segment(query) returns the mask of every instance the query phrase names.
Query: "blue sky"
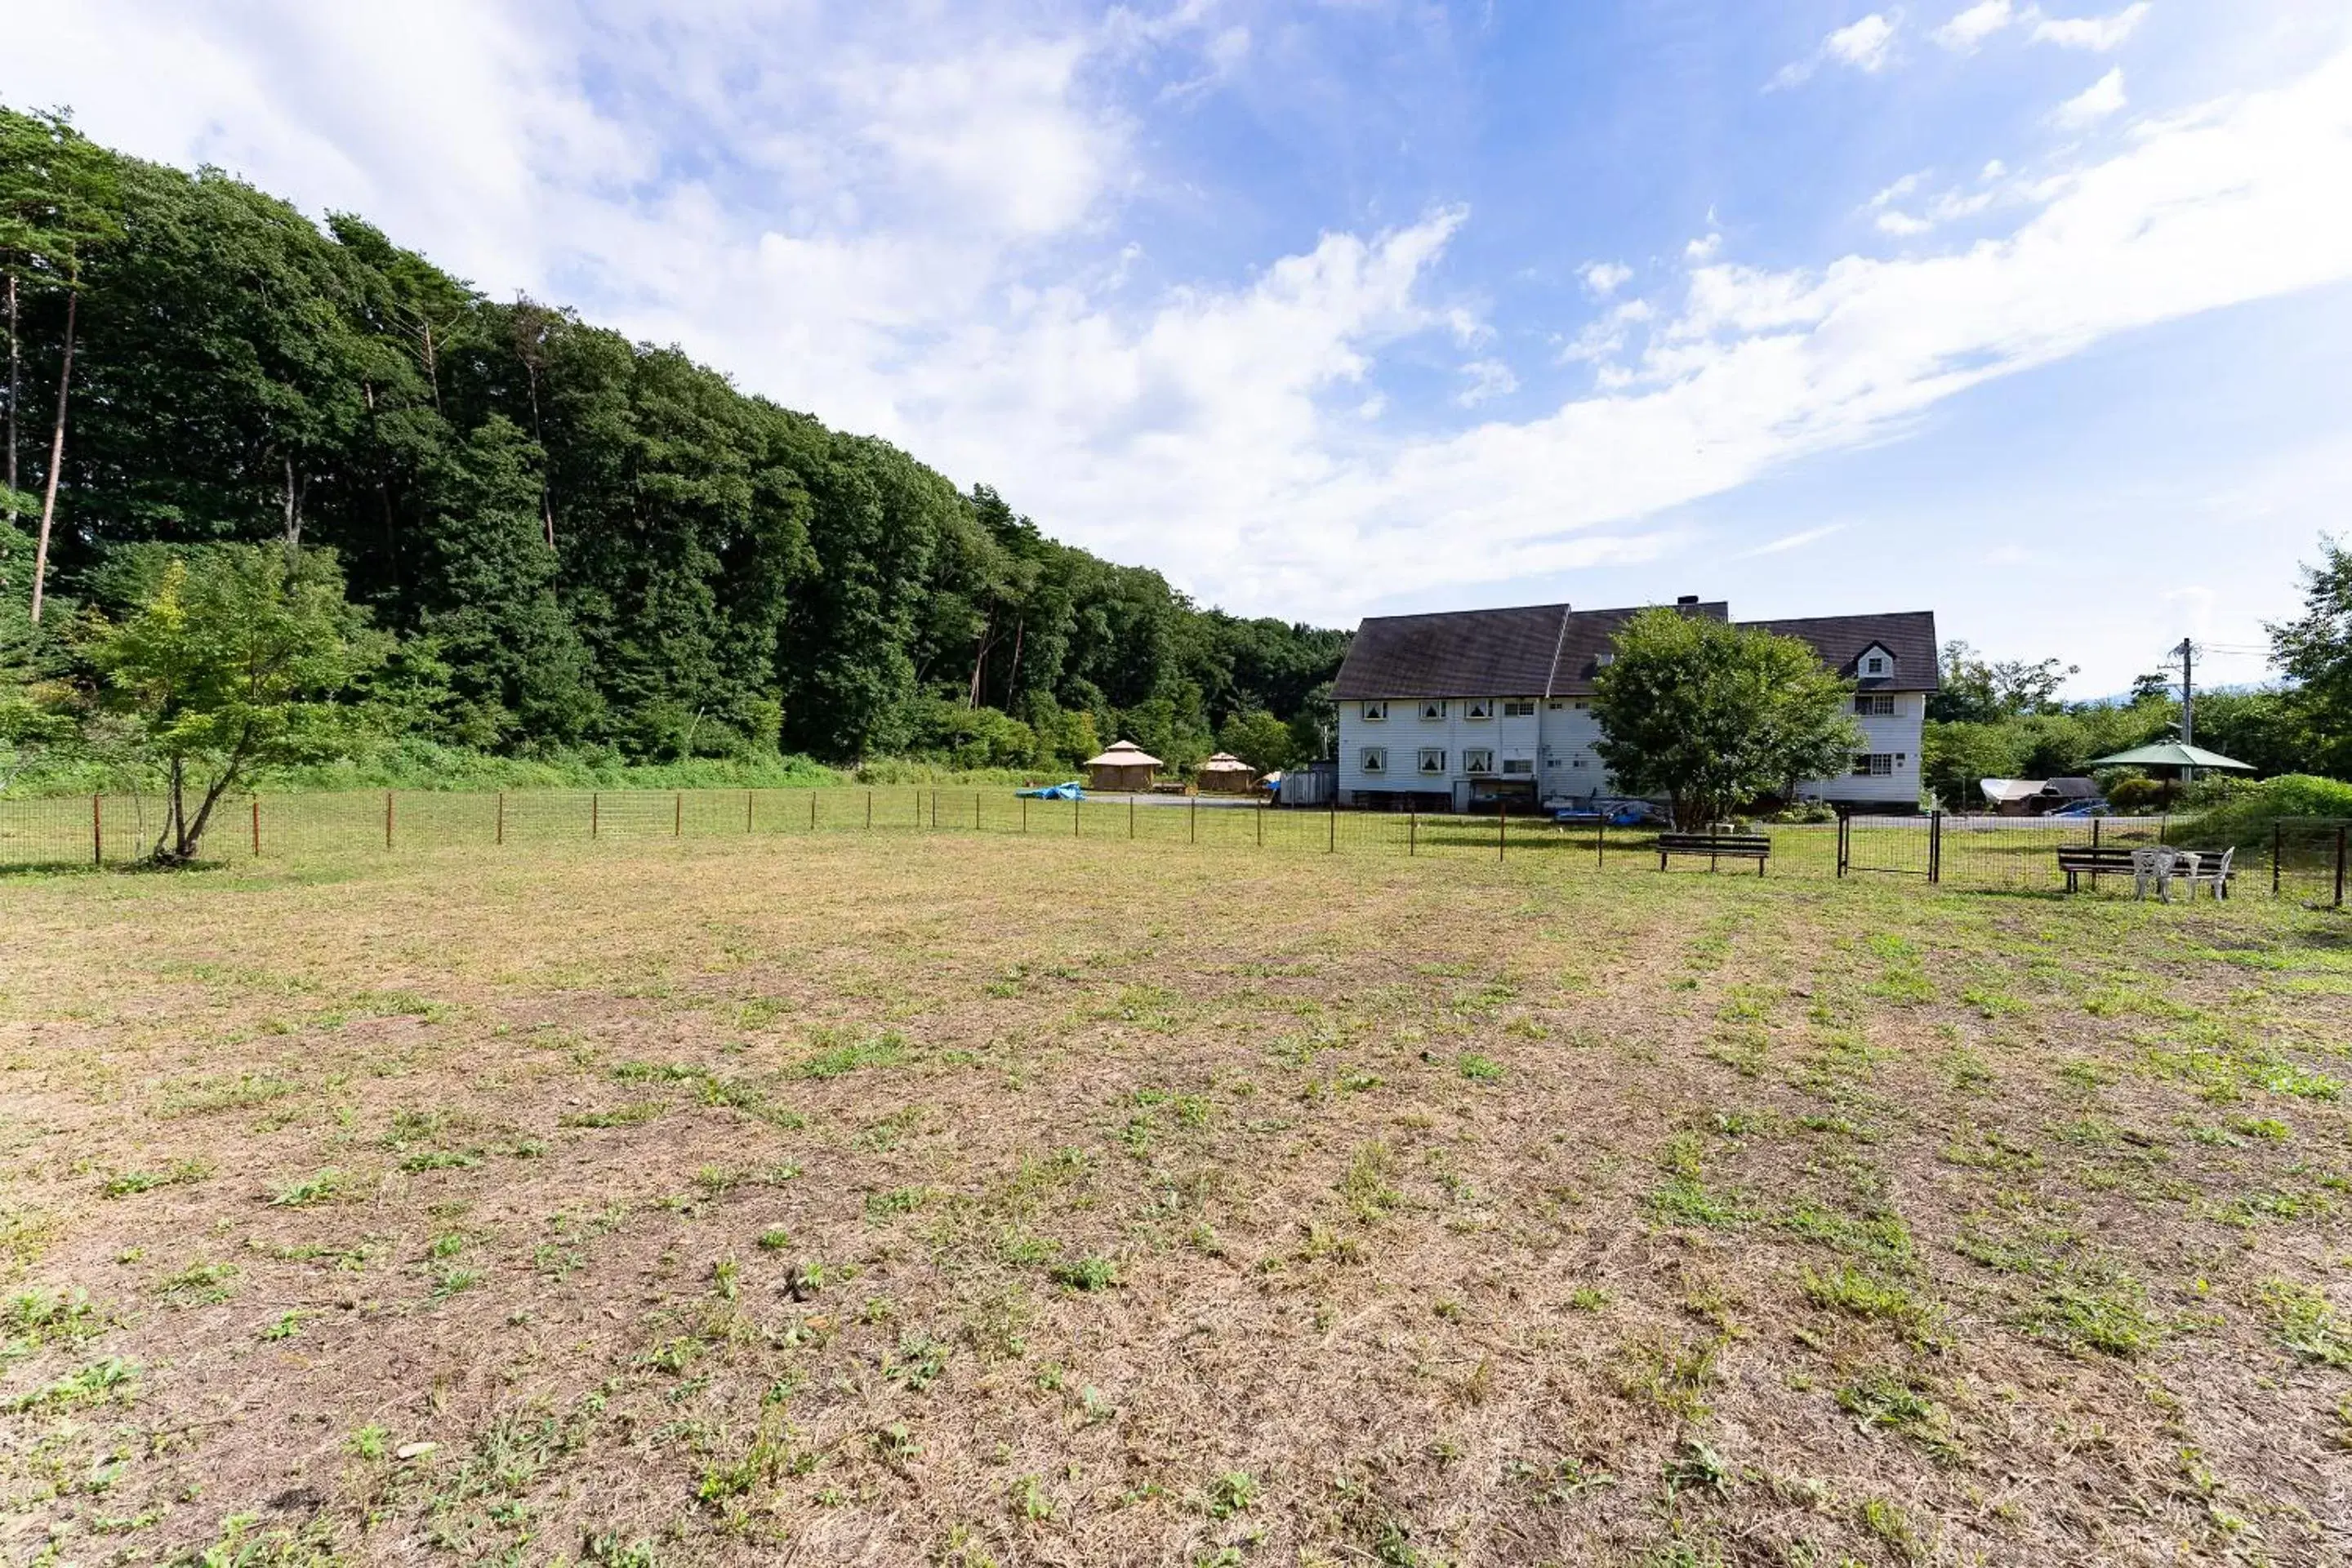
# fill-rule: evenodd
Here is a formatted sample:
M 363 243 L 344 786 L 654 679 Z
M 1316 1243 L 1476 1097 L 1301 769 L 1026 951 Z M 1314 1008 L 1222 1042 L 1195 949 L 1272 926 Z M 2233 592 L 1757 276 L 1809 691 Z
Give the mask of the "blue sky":
M 224 165 L 314 210 L 356 208 L 497 296 L 525 290 L 721 364 L 747 388 L 900 442 L 962 483 L 991 482 L 1057 536 L 1165 571 L 1205 602 L 1343 625 L 1366 613 L 1561 598 L 1597 606 L 1703 593 L 1753 616 L 1921 607 L 1990 653 L 2079 663 L 2078 694 L 2116 691 L 2186 632 L 2212 644 L 2211 679 L 2260 679 L 2261 622 L 2294 607 L 2296 567 L 2352 507 L 2352 13 L 2335 2 L 1708 0 L 1429 5 L 1396 0 L 906 5 L 425 0 L 397 7 L 91 0 L 16 17 L 0 98 L 70 105 L 91 134 L 153 158 Z

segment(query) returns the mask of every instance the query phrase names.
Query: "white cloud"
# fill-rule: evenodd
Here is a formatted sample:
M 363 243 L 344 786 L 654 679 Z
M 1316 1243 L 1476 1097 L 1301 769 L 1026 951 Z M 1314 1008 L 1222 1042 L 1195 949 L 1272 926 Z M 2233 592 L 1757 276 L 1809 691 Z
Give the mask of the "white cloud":
M 1454 401 L 1460 406 L 1472 407 L 1496 397 L 1507 395 L 1517 389 L 1519 384 L 1516 375 L 1505 362 L 1490 358 L 1473 362 L 1461 367 L 1461 374 L 1469 383 L 1455 396 Z
M 2053 18 L 2035 11 L 2032 37 L 2036 41 L 2105 53 L 2121 46 L 2141 24 L 2151 9 L 2146 0 L 2137 0 L 2118 12 L 2104 17 Z
M 1679 282 L 1627 299 L 1627 277 L 1563 354 L 1592 367 L 1592 389 L 1517 418 L 1529 395 L 1465 419 L 1441 395 L 1391 409 L 1376 373 L 1403 338 L 1475 344 L 1487 329 L 1435 276 L 1469 213 L 1442 207 L 1382 229 L 1320 234 L 1241 276 L 1167 285 L 1122 253 L 1121 199 L 1144 176 L 1142 138 L 1100 85 L 1105 65 L 1169 50 L 1154 81 L 1196 76 L 1218 27 L 1204 4 L 1183 28 L 1019 26 L 941 6 L 922 28 L 753 8 L 662 15 L 649 0 L 613 0 L 593 27 L 521 22 L 487 0 L 398 10 L 88 0 L 18 17 L 0 67 L 0 97 L 75 102 L 91 133 L 152 157 L 224 163 L 305 205 L 358 209 L 498 294 L 523 287 L 719 363 L 748 388 L 900 442 L 962 483 L 988 480 L 1060 536 L 1118 558 L 1160 565 L 1194 592 L 1239 610 L 1342 620 L 1405 583 L 1424 593 L 1656 554 L 1675 543 L 1655 516 L 1811 455 L 1890 438 L 1950 395 L 2150 324 L 2352 277 L 2352 54 L 2329 57 L 2300 79 L 2157 123 L 2026 184 L 2004 184 L 1967 242 L 1773 269 L 1727 260 L 1714 228 L 1690 245 Z M 1924 178 L 1871 210 L 1932 225 L 1945 198 Z
M 1810 79 L 1822 63 L 1833 61 L 1867 73 L 1876 73 L 1891 63 L 1898 23 L 1883 13 L 1873 13 L 1828 34 L 1811 55 L 1782 68 L 1768 84 L 1768 90 L 1798 85 Z
M 1979 0 L 1956 15 L 1931 34 L 1935 41 L 1946 48 L 1958 52 L 1972 51 L 1986 38 L 2011 25 L 2015 14 L 2011 0 Z
M 1972 52 L 1991 36 L 2017 24 L 2025 25 L 2030 41 L 2105 53 L 2120 47 L 2138 27 L 2152 8 L 2147 0 L 2138 0 L 2111 16 L 2072 18 L 2051 17 L 2032 4 L 2021 8 L 2009 0 L 1979 0 L 1934 30 L 1931 37 L 1947 49 L 1960 53 Z
M 1597 261 L 1586 264 L 1579 273 L 1593 294 L 1604 298 L 1612 294 L 1633 276 L 1632 268 L 1620 263 Z
M 1765 543 L 1737 553 L 1731 559 L 1746 559 L 1787 552 L 1800 549 L 1843 531 L 1843 524 L 1831 524 L 1808 529 L 1777 538 Z
M 2062 128 L 2081 129 L 2096 123 L 2120 110 L 2126 105 L 2123 69 L 2117 67 L 2112 68 L 2082 93 L 2060 105 L 2053 113 L 2052 121 Z
M 1830 58 L 1866 72 L 1877 72 L 1888 63 L 1897 26 L 1885 16 L 1875 12 L 1830 34 L 1823 42 L 1824 53 Z

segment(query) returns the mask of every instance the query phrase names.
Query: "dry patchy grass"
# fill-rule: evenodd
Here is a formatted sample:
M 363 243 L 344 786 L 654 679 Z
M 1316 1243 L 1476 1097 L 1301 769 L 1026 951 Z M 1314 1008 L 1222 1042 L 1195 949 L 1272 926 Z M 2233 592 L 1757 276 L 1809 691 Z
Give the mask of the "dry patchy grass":
M 12 1561 L 754 1563 L 1646 1563 L 2341 1561 L 2352 1475 L 2352 1304 L 2346 1276 L 2352 935 L 2342 920 L 2262 903 L 2181 906 L 1525 866 L 1244 857 L 1121 845 L 851 839 L 714 845 L 1 884 L 0 1542 Z

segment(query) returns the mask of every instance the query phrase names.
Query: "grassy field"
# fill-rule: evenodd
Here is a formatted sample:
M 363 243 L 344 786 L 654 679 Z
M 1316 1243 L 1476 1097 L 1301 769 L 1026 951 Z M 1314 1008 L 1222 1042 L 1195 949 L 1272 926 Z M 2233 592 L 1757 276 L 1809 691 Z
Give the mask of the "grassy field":
M 2352 1129 L 2338 1094 L 2352 1041 L 2352 925 L 2266 898 L 2176 905 L 1686 871 L 1565 875 L 1556 860 L 1244 855 L 1177 844 L 914 834 L 428 851 L 364 862 L 0 880 L 0 1550 L 9 1563 L 836 1563 L 1210 1564 L 2340 1563 L 2352 1533 Z

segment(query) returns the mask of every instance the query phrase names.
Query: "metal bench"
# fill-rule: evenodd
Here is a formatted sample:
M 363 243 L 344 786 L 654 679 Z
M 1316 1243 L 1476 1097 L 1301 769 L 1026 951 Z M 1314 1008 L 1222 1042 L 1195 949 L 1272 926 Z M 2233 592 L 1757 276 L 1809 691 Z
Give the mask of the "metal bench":
M 1661 871 L 1666 869 L 1670 855 L 1705 855 L 1709 858 L 1711 869 L 1717 858 L 1749 858 L 1756 860 L 1759 877 L 1763 875 L 1770 851 L 1770 838 L 1763 835 L 1715 834 L 1666 832 L 1658 835 L 1656 842 Z

